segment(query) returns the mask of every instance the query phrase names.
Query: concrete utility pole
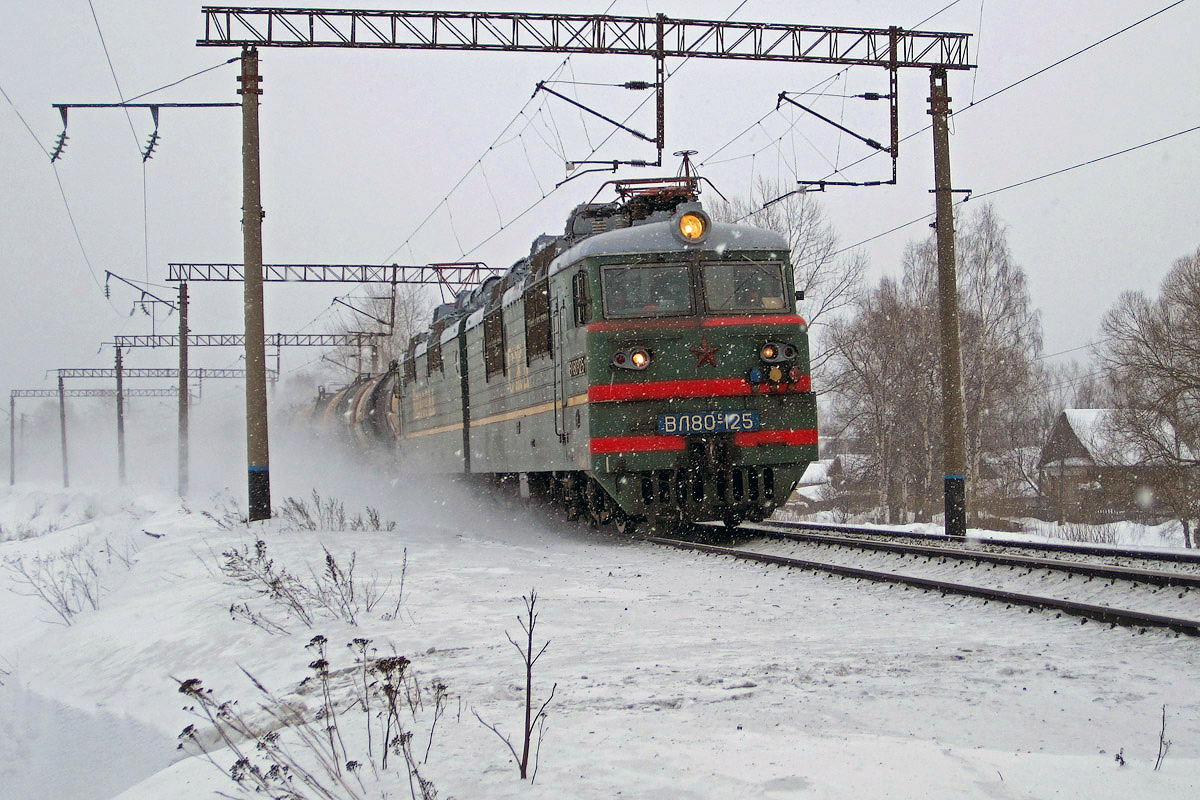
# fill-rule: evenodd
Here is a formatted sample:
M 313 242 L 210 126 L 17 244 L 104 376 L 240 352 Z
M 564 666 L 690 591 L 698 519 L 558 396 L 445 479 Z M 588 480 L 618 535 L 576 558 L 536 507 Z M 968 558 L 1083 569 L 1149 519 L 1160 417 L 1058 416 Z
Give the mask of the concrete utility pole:
M 262 217 L 260 182 L 259 134 L 259 95 L 258 50 L 251 46 L 242 50 L 242 73 L 240 78 L 243 116 L 243 186 L 244 300 L 249 521 L 271 518 L 269 469 L 262 261 Z
M 66 405 L 64 379 L 60 374 L 58 381 L 58 392 L 60 411 L 61 450 L 62 458 L 63 484 L 64 488 L 69 488 L 66 413 Z
M 930 112 L 933 123 L 939 310 L 941 338 L 944 474 L 945 530 L 947 535 L 966 536 L 966 496 L 965 415 L 957 292 L 955 240 L 948 129 L 949 101 L 946 69 L 934 67 L 931 71 Z
M 115 348 L 115 363 L 117 430 L 118 462 L 118 476 L 120 485 L 124 485 L 126 481 L 126 461 L 123 392 L 123 361 L 121 348 Z
M 15 396 L 10 395 L 10 486 L 15 485 L 15 465 L 16 461 L 15 454 L 16 449 L 15 442 Z
M 179 340 L 179 377 L 178 424 L 178 492 L 181 497 L 186 497 L 189 486 L 189 414 L 188 353 L 187 339 L 188 331 L 188 288 L 186 282 L 181 282 L 179 288 L 179 311 L 180 317 Z

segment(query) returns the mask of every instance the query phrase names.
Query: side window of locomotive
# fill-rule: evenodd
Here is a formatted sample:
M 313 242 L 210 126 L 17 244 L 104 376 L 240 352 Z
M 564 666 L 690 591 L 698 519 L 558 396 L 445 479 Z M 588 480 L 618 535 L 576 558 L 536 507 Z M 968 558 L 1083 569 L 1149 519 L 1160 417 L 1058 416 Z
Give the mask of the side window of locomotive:
M 691 284 L 687 265 L 626 266 L 605 267 L 602 271 L 602 291 L 606 317 L 638 317 L 691 314 L 693 310 Z
M 782 265 L 778 263 L 734 262 L 705 264 L 702 269 L 706 304 L 710 312 L 759 312 L 784 311 L 787 307 L 783 276 Z
M 587 272 L 582 270 L 574 276 L 572 281 L 574 312 L 574 322 L 577 327 L 585 325 L 590 321 L 591 315 L 590 304 L 591 300 L 588 285 L 588 277 Z
M 427 377 L 432 375 L 435 371 L 440 372 L 443 370 L 443 366 L 441 345 L 440 340 L 435 344 L 430 344 L 427 351 L 427 366 L 426 373 Z
M 505 373 L 505 349 L 503 315 L 503 308 L 497 308 L 484 317 L 484 350 L 486 379 L 490 381 L 494 375 Z
M 431 328 L 428 340 L 428 356 L 426 372 L 427 377 L 432 375 L 435 370 L 440 373 L 444 372 L 442 353 L 441 335 L 447 323 L 443 320 L 434 323 Z
M 550 353 L 552 348 L 548 286 L 548 282 L 543 280 L 526 290 L 524 297 L 525 315 L 525 328 L 527 361 L 531 361 L 534 357 Z

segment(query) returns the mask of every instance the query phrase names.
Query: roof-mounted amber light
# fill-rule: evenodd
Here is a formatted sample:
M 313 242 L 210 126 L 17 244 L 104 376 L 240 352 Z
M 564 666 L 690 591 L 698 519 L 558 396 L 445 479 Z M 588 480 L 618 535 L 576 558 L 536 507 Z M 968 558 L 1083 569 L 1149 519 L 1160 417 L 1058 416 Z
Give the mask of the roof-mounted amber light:
M 710 222 L 706 214 L 700 211 L 687 211 L 678 218 L 678 233 L 685 242 L 698 242 L 704 239 L 710 228 Z

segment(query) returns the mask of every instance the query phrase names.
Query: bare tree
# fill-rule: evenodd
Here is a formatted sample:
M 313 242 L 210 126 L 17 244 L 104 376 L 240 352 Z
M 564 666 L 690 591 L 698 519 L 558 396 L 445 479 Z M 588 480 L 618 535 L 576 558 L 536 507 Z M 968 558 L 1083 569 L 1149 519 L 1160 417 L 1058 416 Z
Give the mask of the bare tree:
M 915 499 L 926 495 L 931 472 L 935 467 L 931 453 L 937 449 L 930 437 L 934 435 L 935 406 L 936 364 L 929 356 L 935 334 L 928 316 L 922 314 L 906 288 L 885 277 L 878 288 L 862 295 L 854 319 L 836 321 L 830 328 L 830 340 L 834 353 L 830 368 L 838 375 L 833 393 L 835 411 L 827 428 L 835 438 L 848 434 L 869 457 L 862 476 L 877 490 L 877 506 L 885 511 L 888 522 L 903 522 Z
M 833 325 L 831 334 L 835 419 L 870 449 L 880 500 L 889 521 L 900 522 L 911 512 L 920 520 L 929 520 L 940 505 L 941 436 L 940 359 L 935 245 L 932 238 L 906 247 L 900 284 L 887 278 L 858 304 L 856 318 Z M 960 226 L 960 319 L 967 405 L 969 483 L 976 488 L 986 460 L 993 490 L 1002 485 L 1014 492 L 1029 484 L 1030 445 L 1041 444 L 1036 427 L 1027 424 L 1035 409 L 1032 388 L 1039 373 L 1035 360 L 1041 346 L 1040 320 L 1030 301 L 1024 275 L 1010 255 L 1003 227 L 989 205 L 984 207 Z
M 1194 255 L 1177 260 L 1163 281 L 1159 298 L 1152 300 L 1140 292 L 1125 292 L 1102 320 L 1103 344 L 1096 349 L 1097 361 L 1106 371 L 1116 404 L 1110 435 L 1142 465 L 1157 468 L 1153 485 L 1156 499 L 1168 507 L 1183 526 L 1185 546 L 1196 546 L 1191 523 L 1200 513 L 1200 248 Z
M 855 251 L 839 257 L 839 240 L 825 209 L 814 195 L 802 192 L 791 194 L 781 200 L 768 202 L 788 193 L 781 183 L 764 179 L 755 188 L 751 197 L 717 202 L 712 209 L 715 219 L 753 225 L 778 232 L 788 240 L 794 269 L 796 289 L 804 291 L 803 314 L 810 327 L 811 368 L 814 374 L 820 374 L 833 352 L 824 328 L 843 312 L 851 310 L 858 298 L 869 262 L 864 251 Z M 813 382 L 820 392 L 828 387 L 825 378 Z
M 969 472 L 978 479 L 982 474 L 985 453 L 992 454 L 994 467 L 1006 465 L 1019 469 L 1026 464 L 1020 453 L 1041 442 L 1037 429 L 1028 425 L 1036 410 L 1033 388 L 1038 375 L 1037 358 L 1043 345 L 1040 315 L 1032 306 L 1024 271 L 1015 263 L 1007 242 L 1006 230 L 991 204 L 985 204 L 965 223 L 958 250 L 964 348 L 970 353 L 964 360 L 964 384 L 966 391 Z M 997 470 L 998 484 L 1007 483 Z
M 522 751 L 519 756 L 510 738 L 504 734 L 494 725 L 484 720 L 477 711 L 472 711 L 478 721 L 499 737 L 506 744 L 518 764 L 521 779 L 529 778 L 531 783 L 535 781 L 542 737 L 544 733 L 548 707 L 554 696 L 557 684 L 553 685 L 548 696 L 535 713 L 533 709 L 533 668 L 549 646 L 549 639 L 535 652 L 534 633 L 538 617 L 536 610 L 537 596 L 535 589 L 531 589 L 528 595 L 524 596 L 526 616 L 517 618 L 525 636 L 520 643 L 506 632 L 507 639 L 519 653 L 525 668 L 524 723 L 522 730 Z M 532 777 L 528 775 L 534 729 L 538 730 Z
M 432 304 L 426 287 L 417 285 L 368 284 L 344 302 L 354 309 L 341 306 L 337 319 L 330 328 L 333 333 L 376 332 L 383 334 L 365 343 L 363 348 L 339 347 L 328 359 L 353 375 L 383 368 L 403 354 L 412 335 L 424 329 L 428 322 Z

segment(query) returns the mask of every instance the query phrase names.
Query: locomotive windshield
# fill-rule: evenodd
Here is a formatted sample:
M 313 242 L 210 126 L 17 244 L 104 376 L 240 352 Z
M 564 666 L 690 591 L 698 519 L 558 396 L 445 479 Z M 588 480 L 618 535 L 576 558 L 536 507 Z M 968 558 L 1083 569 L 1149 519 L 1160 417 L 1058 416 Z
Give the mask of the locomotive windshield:
M 602 272 L 604 309 L 607 318 L 622 317 L 681 315 L 694 313 L 689 271 L 687 265 L 654 265 L 650 266 L 619 266 L 605 267 Z
M 782 268 L 780 263 L 726 262 L 704 264 L 702 268 L 706 302 L 709 312 L 751 312 L 784 311 L 787 307 Z

